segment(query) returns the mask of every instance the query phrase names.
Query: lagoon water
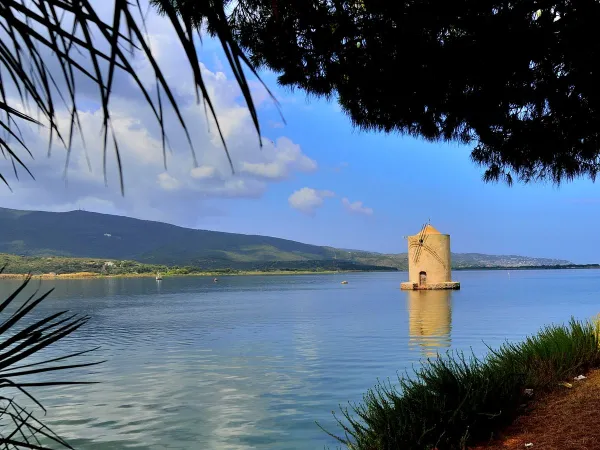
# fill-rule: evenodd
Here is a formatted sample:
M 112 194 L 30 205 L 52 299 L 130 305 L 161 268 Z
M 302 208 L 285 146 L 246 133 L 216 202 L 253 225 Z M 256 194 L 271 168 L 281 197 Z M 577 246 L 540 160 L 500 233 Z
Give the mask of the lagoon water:
M 463 284 L 460 291 L 403 292 L 398 288 L 406 273 L 371 273 L 324 275 L 221 277 L 218 283 L 203 277 L 164 278 L 160 283 L 151 278 L 43 281 L 42 288 L 56 287 L 55 292 L 38 307 L 37 317 L 66 309 L 92 318 L 85 327 L 45 353 L 48 358 L 101 345 L 91 358 L 108 360 L 92 370 L 76 372 L 78 380 L 102 382 L 94 385 L 38 389 L 34 391 L 48 409 L 45 422 L 77 449 L 310 449 L 337 448 L 336 442 L 315 425 L 315 420 L 330 431 L 340 431 L 331 412 L 350 401 L 356 401 L 380 379 L 397 379 L 397 372 L 411 371 L 424 357 L 451 349 L 473 351 L 479 355 L 507 340 L 519 340 L 546 324 L 567 322 L 571 316 L 585 319 L 600 313 L 600 272 L 595 270 L 535 271 L 456 271 L 452 276 Z M 0 284 L 0 296 L 9 292 L 19 282 L 3 280 Z M 54 374 L 43 379 L 74 379 L 64 374 Z

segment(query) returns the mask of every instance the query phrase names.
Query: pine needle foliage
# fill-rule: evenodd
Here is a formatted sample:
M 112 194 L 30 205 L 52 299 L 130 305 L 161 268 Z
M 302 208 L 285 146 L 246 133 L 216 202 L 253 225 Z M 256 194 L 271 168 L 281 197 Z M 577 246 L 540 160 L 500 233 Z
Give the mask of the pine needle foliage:
M 595 65 L 600 56 L 600 44 L 596 30 L 600 15 L 600 2 L 593 0 L 398 0 L 238 0 L 226 2 L 233 35 L 247 53 L 255 67 L 266 67 L 278 73 L 280 85 L 301 89 L 314 96 L 335 97 L 356 126 L 362 129 L 399 133 L 434 141 L 454 142 L 471 146 L 473 161 L 485 168 L 484 181 L 529 182 L 546 180 L 557 184 L 579 177 L 595 178 L 600 168 L 600 95 L 597 87 L 600 77 Z M 153 0 L 158 3 L 175 5 L 182 17 L 197 17 L 202 14 L 197 0 Z

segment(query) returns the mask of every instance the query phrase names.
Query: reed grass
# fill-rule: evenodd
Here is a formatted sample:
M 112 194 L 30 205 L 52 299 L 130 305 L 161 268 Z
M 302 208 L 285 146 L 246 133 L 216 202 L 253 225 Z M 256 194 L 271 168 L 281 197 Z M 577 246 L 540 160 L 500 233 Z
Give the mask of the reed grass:
M 519 343 L 505 343 L 482 359 L 456 352 L 450 352 L 429 360 L 411 376 L 401 376 L 397 386 L 381 382 L 365 395 L 362 402 L 342 409 L 342 418 L 335 418 L 343 431 L 343 435 L 328 433 L 348 448 L 355 450 L 420 449 L 463 449 L 468 445 L 490 439 L 499 429 L 513 421 L 528 398 L 524 389 L 533 389 L 536 395 L 558 387 L 559 382 L 568 380 L 600 364 L 600 316 L 592 321 L 577 321 L 573 319 L 566 325 L 556 325 L 545 327 L 536 334 Z

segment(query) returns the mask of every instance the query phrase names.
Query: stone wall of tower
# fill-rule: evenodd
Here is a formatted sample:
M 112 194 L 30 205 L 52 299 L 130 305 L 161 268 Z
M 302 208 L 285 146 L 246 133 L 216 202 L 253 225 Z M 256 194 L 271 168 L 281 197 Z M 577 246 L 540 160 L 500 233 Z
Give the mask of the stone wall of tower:
M 419 255 L 418 261 L 415 264 L 415 254 L 419 247 L 419 242 L 420 235 L 408 236 L 408 251 L 409 281 L 413 283 L 419 283 L 420 274 L 421 270 L 427 273 L 427 284 L 451 282 L 451 264 L 450 241 L 450 236 L 446 234 L 427 234 L 423 237 L 424 243 Z

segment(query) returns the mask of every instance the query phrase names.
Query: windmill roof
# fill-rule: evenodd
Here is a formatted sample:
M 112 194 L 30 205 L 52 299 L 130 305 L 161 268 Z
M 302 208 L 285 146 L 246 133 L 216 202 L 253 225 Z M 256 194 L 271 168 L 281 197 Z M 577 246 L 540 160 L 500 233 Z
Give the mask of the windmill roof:
M 415 236 L 417 236 L 421 235 L 422 232 L 424 236 L 425 235 L 442 234 L 435 228 L 431 225 L 430 224 L 426 225 L 424 229 L 420 230 Z
M 437 229 L 432 226 L 432 225 L 429 224 L 425 227 L 424 234 L 441 234 Z

